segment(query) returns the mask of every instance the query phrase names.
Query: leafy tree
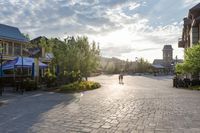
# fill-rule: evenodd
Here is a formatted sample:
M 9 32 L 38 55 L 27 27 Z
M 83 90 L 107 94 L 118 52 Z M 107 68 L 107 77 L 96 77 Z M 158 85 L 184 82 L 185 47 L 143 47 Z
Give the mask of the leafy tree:
M 143 72 L 148 72 L 150 70 L 150 66 L 151 66 L 149 62 L 146 60 L 146 61 L 142 58 L 140 58 L 137 62 L 136 66 L 137 64 L 136 72 L 145 73 Z
M 181 73 L 191 73 L 195 74 L 200 72 L 200 45 L 198 44 L 197 44 L 191 48 L 188 48 L 185 52 L 185 58 L 184 63 L 180 64 L 177 64 L 176 67 L 176 72 Z
M 90 74 L 96 70 L 99 64 L 99 56 L 100 52 L 99 48 L 94 41 L 92 44 L 89 44 L 88 38 L 84 36 L 82 37 L 76 37 L 76 38 L 72 36 L 73 37 L 68 37 L 63 41 L 53 38 L 48 42 L 51 47 L 54 57 L 53 61 L 55 65 L 59 65 L 62 72 L 63 74 L 65 71 L 70 74 L 72 72 L 75 73 L 81 73 L 76 75 L 81 75 L 87 79 L 87 78 Z M 75 75 L 73 74 L 71 74 L 71 75 Z

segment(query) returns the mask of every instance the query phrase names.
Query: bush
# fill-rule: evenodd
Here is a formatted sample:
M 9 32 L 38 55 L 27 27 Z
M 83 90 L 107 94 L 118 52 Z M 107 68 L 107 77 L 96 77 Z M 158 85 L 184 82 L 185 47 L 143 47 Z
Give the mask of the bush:
M 23 84 L 23 88 L 27 91 L 36 90 L 37 88 L 37 83 L 35 81 L 28 78 L 26 79 L 24 79 Z
M 82 81 L 80 82 L 76 82 L 61 86 L 58 90 L 58 92 L 77 92 L 91 90 L 96 89 L 102 86 L 99 84 L 99 83 L 91 81 Z
M 45 74 L 45 75 L 44 79 L 47 86 L 48 87 L 54 86 L 55 85 L 56 77 L 54 74 L 50 73 L 50 71 L 47 71 Z
M 80 71 L 72 71 L 70 72 L 64 71 L 64 73 L 61 73 L 58 78 L 57 81 L 59 84 L 64 84 L 73 83 L 77 81 L 80 81 L 78 82 L 82 81 L 82 77 Z

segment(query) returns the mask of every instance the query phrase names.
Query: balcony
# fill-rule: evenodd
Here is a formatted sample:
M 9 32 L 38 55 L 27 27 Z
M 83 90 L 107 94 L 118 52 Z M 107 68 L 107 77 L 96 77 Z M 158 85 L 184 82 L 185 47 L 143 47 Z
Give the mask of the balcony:
M 181 48 L 185 48 L 186 42 L 187 41 L 183 41 L 182 38 L 179 38 L 178 43 L 178 47 Z

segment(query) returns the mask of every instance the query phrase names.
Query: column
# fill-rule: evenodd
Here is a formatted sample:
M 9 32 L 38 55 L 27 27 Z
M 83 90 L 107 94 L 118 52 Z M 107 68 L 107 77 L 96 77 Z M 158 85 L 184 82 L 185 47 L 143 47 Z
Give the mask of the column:
M 12 42 L 12 54 L 14 57 L 14 42 Z
M 23 46 L 21 45 L 24 45 L 20 43 L 20 47 L 21 51 L 20 52 L 21 56 L 23 56 Z
M 6 55 L 10 55 L 9 54 L 8 52 L 10 51 L 8 51 L 9 45 L 8 41 L 7 43 L 6 41 Z

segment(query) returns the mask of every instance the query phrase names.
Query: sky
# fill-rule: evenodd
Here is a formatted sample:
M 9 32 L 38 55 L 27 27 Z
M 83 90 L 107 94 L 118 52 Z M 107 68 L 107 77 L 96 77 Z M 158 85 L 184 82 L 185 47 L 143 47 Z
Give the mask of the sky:
M 22 33 L 28 33 L 32 39 L 38 36 L 57 37 L 62 39 L 68 36 L 76 36 L 81 35 L 88 36 L 90 42 L 94 41 L 98 43 L 101 49 L 101 55 L 107 57 L 115 57 L 126 60 L 126 59 L 134 61 L 136 57 L 139 58 L 145 58 L 151 62 L 155 59 L 162 59 L 162 49 L 164 45 L 172 45 L 174 52 L 174 57 L 177 55 L 179 59 L 183 57 L 183 49 L 178 47 L 178 38 L 181 37 L 183 21 L 183 18 L 187 16 L 189 9 L 199 3 L 200 0 L 5 0 L 0 0 L 0 23 L 18 27 Z

